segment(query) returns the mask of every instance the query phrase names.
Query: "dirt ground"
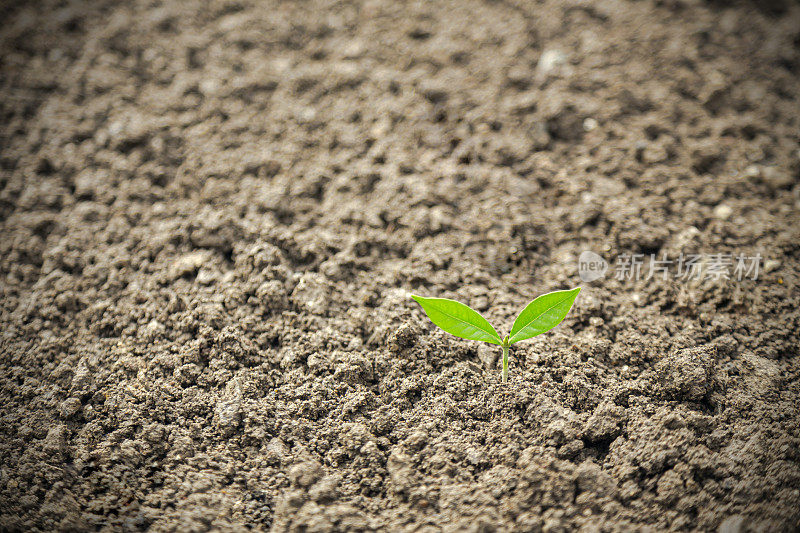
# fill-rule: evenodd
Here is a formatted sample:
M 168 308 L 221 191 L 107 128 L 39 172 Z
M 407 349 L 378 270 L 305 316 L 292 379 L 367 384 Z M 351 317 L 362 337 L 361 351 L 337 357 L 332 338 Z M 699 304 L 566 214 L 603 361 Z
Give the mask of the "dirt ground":
M 2 4 L 0 131 L 0 531 L 361 531 L 778 531 L 800 530 L 800 244 L 800 5 L 790 2 L 613 1 L 305 2 L 44 0 Z M 481 311 L 505 335 L 518 311 L 539 293 L 583 285 L 573 311 L 557 329 L 511 349 L 510 383 L 500 383 L 498 347 L 457 339 L 432 326 L 408 293 L 455 298 Z M 762 255 L 758 279 L 662 276 L 617 280 L 615 259 L 637 253 L 675 259 L 684 253 Z M 578 254 L 592 250 L 612 263 L 605 277 L 587 284 L 578 277 Z

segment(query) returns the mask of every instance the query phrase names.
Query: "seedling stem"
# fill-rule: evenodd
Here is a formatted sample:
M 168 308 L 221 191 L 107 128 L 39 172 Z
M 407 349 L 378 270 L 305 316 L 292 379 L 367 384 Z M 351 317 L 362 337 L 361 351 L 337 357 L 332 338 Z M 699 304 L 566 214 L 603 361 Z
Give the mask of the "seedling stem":
M 504 384 L 507 380 L 508 372 L 508 356 L 509 352 L 508 335 L 503 339 L 502 350 L 502 381 Z

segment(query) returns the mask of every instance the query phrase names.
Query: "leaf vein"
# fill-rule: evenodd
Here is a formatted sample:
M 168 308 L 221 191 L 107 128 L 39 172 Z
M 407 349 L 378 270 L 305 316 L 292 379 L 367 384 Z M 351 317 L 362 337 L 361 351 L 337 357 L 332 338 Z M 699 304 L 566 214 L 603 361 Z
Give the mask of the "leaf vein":
M 440 309 L 436 309 L 436 311 L 445 315 L 464 324 L 471 326 L 476 329 L 487 334 L 493 338 L 499 339 L 499 336 L 494 332 L 486 330 L 477 325 L 467 321 L 463 319 L 450 314 Z
M 533 318 L 518 330 L 510 340 L 512 343 L 516 337 L 532 323 L 540 318 L 546 313 L 551 310 L 558 305 L 559 305 L 569 298 L 569 295 L 566 296 L 544 310 L 539 314 Z

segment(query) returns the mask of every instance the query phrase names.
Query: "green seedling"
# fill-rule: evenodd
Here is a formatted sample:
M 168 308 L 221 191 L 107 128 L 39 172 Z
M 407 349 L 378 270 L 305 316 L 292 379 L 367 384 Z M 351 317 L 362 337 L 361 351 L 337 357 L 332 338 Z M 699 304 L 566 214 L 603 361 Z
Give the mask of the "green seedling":
M 443 330 L 457 337 L 491 343 L 502 347 L 502 383 L 507 382 L 509 347 L 518 342 L 532 338 L 548 331 L 563 321 L 581 289 L 579 287 L 569 290 L 550 292 L 536 298 L 523 309 L 514 322 L 510 333 L 502 338 L 488 321 L 477 312 L 466 305 L 450 299 L 440 298 L 428 298 L 412 295 L 413 299 L 420 304 L 431 321 Z

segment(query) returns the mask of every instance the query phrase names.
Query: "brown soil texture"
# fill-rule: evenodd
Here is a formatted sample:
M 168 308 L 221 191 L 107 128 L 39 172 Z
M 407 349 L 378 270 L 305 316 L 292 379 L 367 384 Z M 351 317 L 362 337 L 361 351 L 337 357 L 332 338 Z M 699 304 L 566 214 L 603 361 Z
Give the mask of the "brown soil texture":
M 3 4 L 0 190 L 0 531 L 543 531 L 797 531 L 800 527 L 800 278 L 800 5 L 791 2 L 731 3 L 684 0 L 392 2 L 207 0 L 47 1 Z M 483 313 L 505 335 L 519 309 L 539 293 L 584 285 L 568 318 L 553 331 L 512 347 L 509 383 L 500 381 L 498 347 L 454 338 L 432 325 L 408 294 L 457 298 Z M 673 257 L 692 252 L 762 255 L 758 279 L 616 279 L 613 259 L 630 253 Z M 586 249 L 613 261 L 605 278 L 581 284 L 576 259 Z

